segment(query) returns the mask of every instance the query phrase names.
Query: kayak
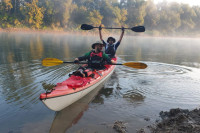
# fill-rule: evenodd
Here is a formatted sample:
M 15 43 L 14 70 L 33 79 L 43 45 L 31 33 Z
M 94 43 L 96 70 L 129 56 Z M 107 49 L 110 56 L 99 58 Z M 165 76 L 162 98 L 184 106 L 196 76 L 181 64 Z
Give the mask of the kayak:
M 47 92 L 40 94 L 40 100 L 50 109 L 54 111 L 59 111 L 65 108 L 73 103 L 77 101 L 89 93 L 96 88 L 105 81 L 111 76 L 115 68 L 115 65 L 105 65 L 105 69 L 103 70 L 96 70 L 92 71 L 92 76 L 90 77 L 84 77 L 73 75 L 72 75 L 67 79 L 64 81 L 60 83 L 57 83 L 56 87 L 55 87 L 51 90 Z M 114 61 L 118 60 L 115 58 L 113 58 Z

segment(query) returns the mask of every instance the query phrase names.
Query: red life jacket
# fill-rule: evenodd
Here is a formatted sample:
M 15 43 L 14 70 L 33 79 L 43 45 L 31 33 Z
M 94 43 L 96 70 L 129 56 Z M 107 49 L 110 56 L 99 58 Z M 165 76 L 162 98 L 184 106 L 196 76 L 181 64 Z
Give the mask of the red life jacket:
M 90 57 L 96 56 L 103 57 L 103 52 L 95 53 L 96 52 L 91 52 L 90 55 Z

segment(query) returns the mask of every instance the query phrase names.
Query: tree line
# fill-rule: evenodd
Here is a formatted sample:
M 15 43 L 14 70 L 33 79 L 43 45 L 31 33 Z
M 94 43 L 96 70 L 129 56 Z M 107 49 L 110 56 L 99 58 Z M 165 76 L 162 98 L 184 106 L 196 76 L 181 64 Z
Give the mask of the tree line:
M 58 28 L 66 30 L 74 31 L 79 30 L 81 24 L 85 23 L 90 24 L 98 27 L 101 23 L 106 26 L 119 27 L 122 25 L 125 27 L 131 27 L 139 25 L 144 25 L 150 34 L 162 34 L 185 33 L 199 33 L 200 27 L 200 6 L 192 6 L 192 7 L 187 4 L 180 4 L 175 2 L 171 3 L 167 3 L 166 1 L 156 4 L 154 4 L 153 0 L 111 0 L 0 0 L 0 28 L 10 28 L 14 27 L 21 28 L 46 29 L 54 29 Z

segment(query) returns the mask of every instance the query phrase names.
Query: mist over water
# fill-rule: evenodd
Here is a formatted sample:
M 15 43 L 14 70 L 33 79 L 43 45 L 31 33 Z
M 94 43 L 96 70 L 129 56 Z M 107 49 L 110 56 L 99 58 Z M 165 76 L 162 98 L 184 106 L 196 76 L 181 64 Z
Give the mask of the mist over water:
M 86 98 L 67 108 L 60 112 L 54 112 L 45 107 L 39 99 L 39 95 L 47 89 L 51 89 L 56 83 L 61 82 L 68 78 L 68 74 L 77 69 L 78 65 L 66 64 L 50 67 L 45 67 L 41 65 L 41 60 L 48 57 L 53 58 L 57 58 L 66 61 L 73 61 L 75 57 L 80 56 L 89 51 L 93 42 L 99 40 L 99 36 L 62 35 L 46 34 L 0 33 L 0 107 L 0 132 L 47 132 L 59 129 L 62 131 L 73 132 L 88 132 L 93 131 L 114 132 L 111 125 L 117 120 L 121 120 L 127 122 L 127 131 L 133 132 L 150 124 L 155 122 L 159 117 L 159 112 L 163 110 L 166 111 L 172 108 L 182 108 L 193 109 L 199 106 L 200 94 L 200 57 L 199 53 L 200 49 L 200 39 L 180 38 L 162 38 L 140 37 L 124 37 L 122 42 L 117 51 L 118 58 L 118 62 L 122 63 L 134 61 L 140 61 L 148 65 L 148 69 L 134 69 L 123 66 L 117 66 L 109 81 L 101 88 L 100 92 L 95 92 Z M 143 120 L 148 117 L 150 121 Z M 69 110 L 74 110 L 70 115 Z M 62 122 L 68 120 L 67 124 Z M 63 116 L 64 120 L 59 116 Z

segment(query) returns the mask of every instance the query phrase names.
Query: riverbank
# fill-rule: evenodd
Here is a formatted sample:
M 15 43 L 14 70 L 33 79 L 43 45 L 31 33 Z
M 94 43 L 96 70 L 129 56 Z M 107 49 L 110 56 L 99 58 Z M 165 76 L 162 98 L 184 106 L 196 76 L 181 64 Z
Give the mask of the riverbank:
M 161 119 L 160 121 L 156 121 L 155 124 L 151 125 L 150 125 L 145 128 L 140 129 L 137 133 L 145 133 L 149 132 L 154 133 L 199 133 L 200 131 L 200 109 L 196 109 L 198 108 L 192 110 L 176 108 L 175 109 L 171 109 L 168 111 L 161 111 L 159 115 L 160 115 Z
M 0 28 L 0 32 L 9 32 L 18 33 L 16 32 L 31 33 L 48 34 L 61 34 L 65 35 L 69 34 L 80 35 L 94 36 L 99 35 L 98 29 L 88 30 L 73 30 L 75 31 L 69 30 L 65 30 L 60 28 L 54 29 L 40 29 L 22 28 L 6 28 L 4 29 Z M 169 38 L 200 38 L 200 33 L 196 34 L 195 33 L 191 34 L 178 34 L 174 33 L 169 35 L 164 35 L 160 33 L 152 31 L 148 31 L 146 28 L 146 31 L 141 33 L 137 33 L 130 30 L 127 30 L 125 34 L 127 36 L 138 36 L 147 37 L 151 37 L 164 38 L 162 37 Z M 117 36 L 122 32 L 119 30 L 112 30 L 111 32 L 107 30 L 103 30 L 103 34 L 107 36 Z

